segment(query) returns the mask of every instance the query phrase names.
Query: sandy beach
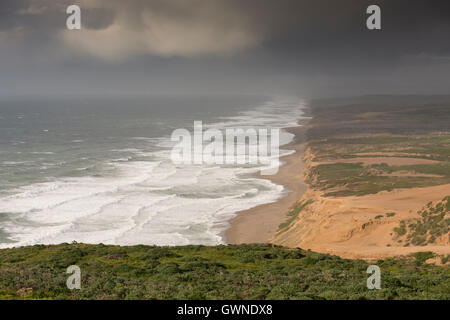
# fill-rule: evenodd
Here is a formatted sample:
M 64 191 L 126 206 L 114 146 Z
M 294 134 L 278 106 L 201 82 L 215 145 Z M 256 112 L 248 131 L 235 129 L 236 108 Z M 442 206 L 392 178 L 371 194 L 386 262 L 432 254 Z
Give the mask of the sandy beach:
M 280 224 L 286 220 L 286 216 L 290 207 L 306 192 L 307 187 L 302 178 L 302 174 L 304 167 L 303 157 L 305 146 L 305 140 L 304 136 L 308 119 L 301 119 L 298 123 L 302 126 L 285 129 L 289 132 L 294 134 L 295 138 L 290 144 L 282 146 L 282 149 L 295 150 L 295 153 L 281 158 L 285 165 L 281 166 L 277 174 L 272 176 L 262 176 L 258 174 L 258 177 L 268 179 L 275 183 L 285 186 L 289 191 L 288 195 L 276 202 L 262 205 L 244 211 L 238 212 L 237 216 L 230 221 L 230 226 L 225 234 L 226 242 L 230 244 L 255 243 L 266 243 L 276 232 Z

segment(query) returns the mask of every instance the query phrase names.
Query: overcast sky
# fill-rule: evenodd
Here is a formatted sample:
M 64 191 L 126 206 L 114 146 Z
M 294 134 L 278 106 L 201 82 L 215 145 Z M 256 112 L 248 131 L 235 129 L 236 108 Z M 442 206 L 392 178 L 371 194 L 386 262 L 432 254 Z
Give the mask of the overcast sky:
M 450 93 L 450 0 L 338 0 L 51 0 L 0 0 L 0 94 L 117 93 L 250 93 L 293 94 L 306 97 L 386 93 Z M 382 31 L 371 31 L 366 29 L 366 8 L 371 4 L 380 5 L 382 12 Z M 66 30 L 66 7 L 77 3 L 82 9 L 82 30 Z

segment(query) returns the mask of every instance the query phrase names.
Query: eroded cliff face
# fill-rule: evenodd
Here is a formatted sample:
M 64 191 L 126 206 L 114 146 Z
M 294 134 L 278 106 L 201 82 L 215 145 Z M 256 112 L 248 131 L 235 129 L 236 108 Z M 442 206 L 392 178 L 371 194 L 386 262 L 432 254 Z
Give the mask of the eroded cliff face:
M 384 257 L 404 255 L 420 251 L 431 251 L 441 254 L 450 254 L 449 233 L 445 234 L 436 239 L 433 244 L 417 246 L 411 245 L 405 246 L 405 242 L 394 230 L 403 221 L 408 221 L 418 217 L 418 213 L 427 203 L 440 201 L 450 193 L 450 185 L 443 185 L 420 188 L 399 189 L 361 196 L 333 197 L 324 196 L 325 192 L 310 188 L 297 203 L 293 205 L 293 210 L 302 204 L 301 209 L 289 223 L 272 237 L 271 242 L 275 244 L 291 247 L 298 247 L 315 251 L 334 254 L 342 257 L 353 258 L 375 259 Z M 311 173 L 314 156 L 308 148 L 303 159 L 307 165 L 303 175 L 310 182 L 318 178 Z

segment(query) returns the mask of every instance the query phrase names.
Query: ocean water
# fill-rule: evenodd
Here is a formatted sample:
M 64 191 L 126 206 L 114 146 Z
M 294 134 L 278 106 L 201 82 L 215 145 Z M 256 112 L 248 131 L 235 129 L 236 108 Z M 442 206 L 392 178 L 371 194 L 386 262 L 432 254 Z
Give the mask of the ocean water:
M 192 129 L 194 120 L 202 120 L 205 128 L 283 128 L 295 126 L 302 113 L 302 101 L 296 98 L 279 98 L 248 96 L 192 96 L 102 97 L 69 97 L 49 98 L 37 97 L 0 99 L 0 248 L 26 245 L 71 242 L 98 243 L 128 245 L 141 244 L 170 245 L 202 244 L 209 245 L 224 243 L 223 235 L 229 221 L 238 211 L 275 201 L 286 194 L 286 189 L 265 179 L 254 178 L 251 174 L 261 169 L 262 165 L 175 165 L 170 157 L 173 144 L 170 140 L 171 133 L 178 128 Z M 280 144 L 291 142 L 293 135 L 281 130 Z M 293 151 L 281 150 L 281 156 Z

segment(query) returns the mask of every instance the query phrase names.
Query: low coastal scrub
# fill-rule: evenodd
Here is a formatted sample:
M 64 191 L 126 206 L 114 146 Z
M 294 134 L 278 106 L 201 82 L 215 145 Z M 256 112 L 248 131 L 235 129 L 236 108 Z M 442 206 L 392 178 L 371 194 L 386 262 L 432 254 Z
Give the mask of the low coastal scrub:
M 310 151 L 310 160 L 314 162 L 306 176 L 312 188 L 323 191 L 326 196 L 359 196 L 397 189 L 424 187 L 450 184 L 450 111 L 448 97 L 441 97 L 433 101 L 426 97 L 380 97 L 363 96 L 355 98 L 327 100 L 316 100 L 312 102 L 312 117 L 306 134 L 308 147 Z M 363 163 L 366 158 L 383 158 L 379 164 Z M 356 157 L 360 163 L 347 163 Z M 425 160 L 415 162 L 410 160 Z M 396 160 L 389 161 L 392 157 Z
M 362 260 L 349 260 L 330 255 L 297 249 L 290 249 L 269 245 L 194 246 L 175 247 L 135 246 L 125 247 L 106 245 L 90 245 L 73 243 L 50 246 L 41 245 L 0 250 L 0 298 L 5 299 L 450 299 L 450 267 L 423 263 L 430 257 L 430 253 L 420 253 L 409 257 L 384 259 L 370 263 Z M 381 268 L 382 290 L 368 290 L 366 286 L 367 275 L 366 271 L 369 264 L 376 264 Z M 81 270 L 81 290 L 71 290 L 66 288 L 66 270 L 69 265 L 78 265 Z
M 307 180 L 313 188 L 326 191 L 325 196 L 360 196 L 368 194 L 374 194 L 383 191 L 391 191 L 395 189 L 407 188 L 424 187 L 436 185 L 450 184 L 450 167 L 448 164 L 440 165 L 400 166 L 376 165 L 363 166 L 362 163 L 334 163 L 314 166 L 309 170 Z M 406 174 L 402 176 L 394 176 L 398 172 L 410 172 L 411 174 Z M 420 174 L 428 174 L 431 176 L 420 176 Z
M 450 236 L 450 196 L 448 196 L 441 201 L 433 205 L 430 201 L 423 209 L 418 212 L 418 218 L 401 221 L 399 227 L 394 228 L 397 238 L 404 243 L 405 246 L 424 246 L 430 244 L 435 244 L 437 239 L 444 236 Z

